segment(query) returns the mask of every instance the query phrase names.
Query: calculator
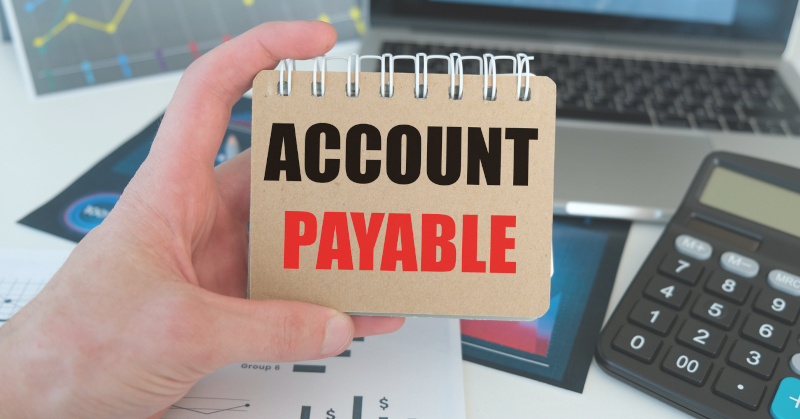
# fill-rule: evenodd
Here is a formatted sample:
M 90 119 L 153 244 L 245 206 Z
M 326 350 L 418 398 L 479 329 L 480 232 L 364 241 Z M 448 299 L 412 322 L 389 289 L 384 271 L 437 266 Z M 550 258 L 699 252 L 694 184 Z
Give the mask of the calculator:
M 683 201 L 637 274 L 601 333 L 596 349 L 596 358 L 600 366 L 610 374 L 696 417 L 715 418 L 800 418 L 800 349 L 798 319 L 800 308 L 800 170 L 752 158 L 717 151 L 705 159 Z

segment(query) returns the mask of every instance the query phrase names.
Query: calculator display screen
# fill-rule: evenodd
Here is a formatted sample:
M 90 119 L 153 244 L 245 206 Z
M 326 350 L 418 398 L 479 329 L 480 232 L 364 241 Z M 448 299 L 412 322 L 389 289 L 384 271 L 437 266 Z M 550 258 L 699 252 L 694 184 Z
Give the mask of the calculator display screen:
M 795 236 L 800 237 L 800 193 L 739 173 L 723 167 L 717 166 L 713 170 L 711 175 L 700 197 L 700 203 L 767 226 Z

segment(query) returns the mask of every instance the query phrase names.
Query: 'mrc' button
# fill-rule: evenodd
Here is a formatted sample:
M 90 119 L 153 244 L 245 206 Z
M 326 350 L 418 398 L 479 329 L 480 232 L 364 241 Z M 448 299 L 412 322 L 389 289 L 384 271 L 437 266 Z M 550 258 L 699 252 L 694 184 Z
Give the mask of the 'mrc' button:
M 781 270 L 771 270 L 768 276 L 768 283 L 774 288 L 778 290 L 794 296 L 800 296 L 800 277 Z

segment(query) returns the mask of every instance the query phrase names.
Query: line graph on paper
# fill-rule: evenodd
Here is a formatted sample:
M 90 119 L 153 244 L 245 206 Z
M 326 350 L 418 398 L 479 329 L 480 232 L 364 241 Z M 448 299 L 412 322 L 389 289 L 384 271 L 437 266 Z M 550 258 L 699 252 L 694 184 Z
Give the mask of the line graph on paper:
M 226 412 L 248 412 L 251 405 L 250 400 L 244 399 L 232 399 L 228 398 L 187 396 L 183 398 L 177 403 L 171 406 L 168 410 L 175 411 L 180 411 L 199 416 L 209 416 Z
M 27 58 L 27 71 L 35 95 L 41 95 L 183 69 L 205 52 L 263 22 L 278 20 L 322 20 L 331 23 L 336 29 L 340 40 L 354 39 L 363 34 L 366 28 L 358 0 L 231 0 L 223 2 L 216 0 L 199 0 L 188 2 L 177 0 L 4 0 L 12 6 L 8 14 L 16 23 L 13 38 Z

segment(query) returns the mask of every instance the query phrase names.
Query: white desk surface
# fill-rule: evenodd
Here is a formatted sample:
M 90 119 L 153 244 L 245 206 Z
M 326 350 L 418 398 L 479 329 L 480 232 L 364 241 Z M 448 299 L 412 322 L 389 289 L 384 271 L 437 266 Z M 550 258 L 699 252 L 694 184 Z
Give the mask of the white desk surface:
M 60 192 L 86 170 L 160 115 L 166 107 L 178 80 L 179 74 L 161 76 L 110 88 L 96 89 L 39 101 L 30 101 L 23 86 L 17 59 L 10 44 L 0 42 L 0 136 L 6 157 L 0 167 L 0 247 L 58 249 L 68 249 L 74 246 L 72 242 L 20 225 L 15 222 Z M 593 362 L 582 395 L 539 382 L 464 361 L 466 407 L 468 419 L 489 418 L 555 418 L 566 417 L 661 418 L 686 417 L 683 413 L 610 377 Z M 614 307 L 663 229 L 663 225 L 636 223 L 632 228 L 621 262 L 609 307 Z

